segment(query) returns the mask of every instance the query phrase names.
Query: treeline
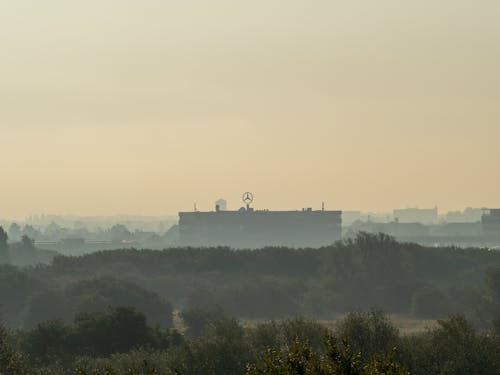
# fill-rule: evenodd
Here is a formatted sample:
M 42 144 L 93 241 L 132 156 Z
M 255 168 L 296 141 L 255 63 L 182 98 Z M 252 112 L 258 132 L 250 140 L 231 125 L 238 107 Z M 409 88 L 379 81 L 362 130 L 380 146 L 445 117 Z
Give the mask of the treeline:
M 4 267 L 0 273 L 0 293 L 2 297 L 0 304 L 0 312 L 6 324 L 11 327 L 30 328 L 44 321 L 58 319 L 64 321 L 70 321 L 75 314 L 82 312 L 98 312 L 103 311 L 109 306 L 132 306 L 145 314 L 150 324 L 166 327 L 172 327 L 172 306 L 157 294 L 132 283 L 112 278 L 101 278 L 77 281 L 45 280 L 33 277 L 29 274 L 13 267 Z
M 28 330 L 12 332 L 0 326 L 0 373 L 12 375 L 112 375 L 181 374 L 198 375 L 330 374 L 373 375 L 377 374 L 396 375 L 409 374 L 496 374 L 500 373 L 500 321 L 496 321 L 490 330 L 478 333 L 463 316 L 452 316 L 438 322 L 437 326 L 421 333 L 403 336 L 380 310 L 350 313 L 331 330 L 315 321 L 297 318 L 278 321 L 269 321 L 246 327 L 236 320 L 219 311 L 186 310 L 181 314 L 186 328 L 185 335 L 173 329 L 152 328 L 146 324 L 146 317 L 133 309 L 120 307 L 97 313 L 78 314 L 71 323 L 56 321 L 44 322 Z
M 126 243 L 132 246 L 148 247 L 159 249 L 173 245 L 178 239 L 178 226 L 174 225 L 167 230 L 163 227 L 167 224 L 159 222 L 159 231 L 133 230 L 122 224 L 115 224 L 104 229 L 100 228 L 89 230 L 81 223 L 71 228 L 61 226 L 53 222 L 43 228 L 36 228 L 29 224 L 21 226 L 14 222 L 9 225 L 7 230 L 0 231 L 0 242 L 5 235 L 11 245 L 23 243 L 28 239 L 33 242 L 43 242 L 43 249 L 55 250 L 65 254 L 76 255 L 98 250 L 97 246 L 103 246 L 103 244 L 92 244 L 92 242 L 107 242 L 106 248 L 115 249 Z M 24 265 L 34 263 L 26 263 L 24 258 L 19 258 L 19 249 L 11 249 L 14 256 L 10 259 L 12 263 Z M 43 263 L 49 263 L 55 251 L 42 250 L 41 253 L 45 253 L 45 257 L 38 259 Z M 83 242 L 90 241 L 90 243 Z
M 39 249 L 35 247 L 35 242 L 32 237 L 25 234 L 19 236 L 15 242 L 9 242 L 9 237 L 6 231 L 0 225 L 0 265 L 11 264 L 22 266 L 37 264 L 47 264 L 58 254 L 52 251 Z
M 232 316 L 251 319 L 277 319 L 300 316 L 328 319 L 350 311 L 378 306 L 388 312 L 428 319 L 442 318 L 450 314 L 462 313 L 478 328 L 488 328 L 500 312 L 500 252 L 483 249 L 438 248 L 424 247 L 409 243 L 400 243 L 387 235 L 360 233 L 356 238 L 319 249 L 268 248 L 257 250 L 233 250 L 226 248 L 179 248 L 160 251 L 128 249 L 100 252 L 78 257 L 57 256 L 51 265 L 21 268 L 5 265 L 0 267 L 0 314 L 10 328 L 30 328 L 45 320 L 58 319 L 69 321 L 76 313 L 102 311 L 108 306 L 131 306 L 145 313 L 149 323 L 167 327 L 172 326 L 172 311 L 193 308 L 212 310 L 219 307 Z

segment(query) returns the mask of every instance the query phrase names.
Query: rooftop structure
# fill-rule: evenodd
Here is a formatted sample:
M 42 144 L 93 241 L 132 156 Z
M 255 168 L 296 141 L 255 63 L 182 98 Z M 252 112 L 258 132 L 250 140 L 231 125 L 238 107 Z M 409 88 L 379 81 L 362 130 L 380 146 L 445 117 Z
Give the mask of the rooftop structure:
M 226 211 L 227 209 L 227 201 L 221 198 L 222 199 L 217 200 L 215 204 L 216 206 L 216 211 Z

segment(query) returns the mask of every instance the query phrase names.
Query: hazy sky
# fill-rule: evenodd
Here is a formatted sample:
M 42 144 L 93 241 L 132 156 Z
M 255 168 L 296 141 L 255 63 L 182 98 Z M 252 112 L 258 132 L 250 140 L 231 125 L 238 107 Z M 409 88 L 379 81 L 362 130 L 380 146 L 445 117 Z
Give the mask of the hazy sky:
M 116 213 L 162 214 L 191 209 L 195 200 L 200 209 L 211 209 L 216 198 L 226 197 L 231 208 L 239 208 L 241 193 L 248 190 L 256 195 L 256 207 L 276 209 L 319 207 L 323 200 L 330 209 L 390 210 L 395 207 L 438 205 L 443 210 L 475 206 L 500 206 L 500 1 L 430 0 L 379 0 L 375 1 L 293 0 L 238 1 L 230 0 L 0 0 L 0 156 L 2 160 L 0 218 L 19 217 L 35 213 L 111 214 Z

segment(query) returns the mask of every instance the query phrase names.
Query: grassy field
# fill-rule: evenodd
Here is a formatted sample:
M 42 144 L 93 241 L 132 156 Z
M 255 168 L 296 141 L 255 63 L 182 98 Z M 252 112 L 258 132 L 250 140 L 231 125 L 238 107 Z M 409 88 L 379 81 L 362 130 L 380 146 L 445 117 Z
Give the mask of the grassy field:
M 408 334 L 418 333 L 434 327 L 436 326 L 437 322 L 436 320 L 432 320 L 420 319 L 409 316 L 399 315 L 389 315 L 390 318 L 394 325 L 400 330 L 401 334 L 407 335 Z M 330 320 L 320 320 L 320 322 L 329 328 L 334 328 L 336 323 L 337 322 L 345 317 L 347 315 L 340 315 L 334 319 Z
M 418 333 L 435 327 L 437 323 L 437 320 L 423 319 L 418 319 L 410 316 L 400 315 L 389 315 L 390 319 L 403 335 Z M 331 329 L 335 327 L 336 322 L 337 322 L 346 316 L 345 314 L 341 315 L 340 314 L 333 319 L 327 320 L 317 320 L 322 324 Z M 183 333 L 185 329 L 182 319 L 179 315 L 179 311 L 174 311 L 174 327 Z M 265 320 L 259 320 L 241 319 L 242 325 L 246 327 L 252 327 L 258 324 L 267 321 Z
M 411 334 L 421 332 L 427 329 L 434 328 L 437 324 L 437 320 L 417 319 L 413 317 L 392 315 L 394 316 L 390 316 L 396 327 L 400 330 L 402 334 Z

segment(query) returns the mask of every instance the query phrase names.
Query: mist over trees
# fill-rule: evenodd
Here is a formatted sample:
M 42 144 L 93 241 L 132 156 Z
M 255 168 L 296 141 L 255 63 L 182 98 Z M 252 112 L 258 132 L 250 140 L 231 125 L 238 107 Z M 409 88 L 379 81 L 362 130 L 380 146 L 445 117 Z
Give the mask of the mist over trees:
M 7 236 L 7 245 L 16 245 L 17 249 L 20 249 L 19 243 L 25 243 L 29 239 L 37 249 L 31 256 L 18 251 L 12 259 L 7 254 L 3 260 L 0 254 L 0 264 L 8 263 L 20 266 L 43 264 L 49 264 L 57 254 L 74 255 L 80 255 L 105 249 L 136 248 L 150 248 L 161 249 L 175 245 L 178 240 L 177 224 L 171 219 L 151 218 L 147 221 L 141 221 L 149 218 L 137 218 L 134 220 L 124 221 L 128 225 L 114 221 L 110 218 L 90 218 L 85 221 L 71 220 L 56 216 L 52 218 L 59 221 L 29 220 L 21 225 L 15 222 L 2 222 L 3 228 L 8 228 L 8 232 L 4 231 Z M 30 222 L 37 223 L 36 225 L 29 224 Z
M 6 264 L 10 262 L 10 258 L 9 247 L 7 242 L 8 238 L 8 236 L 4 229 L 0 226 L 0 264 Z
M 248 319 L 277 319 L 303 315 L 327 319 L 355 310 L 378 306 L 389 313 L 407 315 L 423 319 L 442 318 L 454 313 L 463 313 L 478 327 L 489 325 L 499 311 L 498 288 L 500 253 L 484 249 L 430 248 L 408 243 L 400 243 L 387 235 L 361 233 L 355 238 L 320 249 L 299 249 L 273 248 L 235 251 L 228 248 L 197 249 L 191 248 L 174 248 L 161 251 L 128 249 L 98 252 L 78 257 L 56 256 L 50 265 L 22 268 L 5 265 L 0 267 L 1 304 L 5 322 L 11 327 L 29 327 L 41 321 L 53 318 L 68 320 L 78 311 L 101 311 L 108 306 L 132 306 L 145 313 L 152 324 L 171 326 L 171 309 L 198 309 L 215 311 L 219 308 L 233 316 Z M 27 239 L 11 246 L 10 255 L 22 251 L 33 252 L 32 242 Z
M 18 233 L 16 228 L 14 231 L 14 235 L 19 234 L 18 242 L 9 241 L 9 236 L 5 230 L 0 225 L 0 265 L 11 265 L 24 266 L 50 263 L 53 258 L 57 253 L 53 251 L 38 249 L 35 245 L 34 239 L 25 234 Z
M 1 367 L 19 369 L 12 374 L 70 374 L 76 367 L 87 373 L 104 374 L 110 367 L 118 374 L 149 373 L 155 369 L 166 374 L 253 374 L 300 373 L 305 370 L 328 374 L 348 366 L 357 374 L 399 373 L 430 374 L 452 374 L 464 368 L 480 374 L 498 373 L 500 312 L 500 252 L 479 248 L 429 247 L 399 242 L 385 234 L 359 233 L 356 237 L 319 249 L 269 248 L 237 251 L 227 248 L 171 248 L 163 251 L 127 249 L 97 252 L 80 256 L 55 256 L 50 264 L 24 267 L 0 264 L 0 312 L 4 345 Z M 409 318 L 439 320 L 427 330 L 402 334 L 387 314 Z M 9 243 L 6 232 L 2 233 L 4 254 L 10 257 L 39 252 L 30 237 L 21 234 L 19 242 Z M 336 322 L 332 329 L 318 321 Z

